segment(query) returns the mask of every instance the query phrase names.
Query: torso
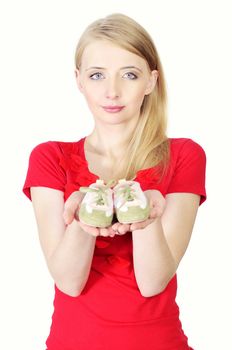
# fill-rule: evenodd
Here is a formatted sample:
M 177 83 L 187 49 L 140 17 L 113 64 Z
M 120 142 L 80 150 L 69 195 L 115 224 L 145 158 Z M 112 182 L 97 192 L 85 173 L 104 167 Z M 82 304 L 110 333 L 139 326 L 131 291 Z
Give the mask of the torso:
M 179 309 L 175 301 L 177 285 L 176 276 L 172 278 L 165 290 L 154 297 L 144 298 L 140 293 L 138 289 L 134 271 L 133 256 L 133 237 L 131 231 L 124 235 L 112 237 L 97 237 L 91 268 L 84 292 L 76 298 L 70 296 L 62 292 L 55 286 L 54 312 L 52 318 L 51 332 L 46 342 L 47 348 L 58 350 L 66 348 L 73 349 L 99 349 L 99 345 L 106 349 L 159 349 L 164 348 L 179 349 L 190 349 L 187 343 L 187 338 L 184 334 L 179 319 Z M 31 157 L 30 168 L 24 187 L 25 194 L 30 198 L 30 186 L 46 186 L 64 192 L 64 199 L 67 200 L 72 193 L 79 190 L 80 186 L 88 186 L 96 180 L 94 174 L 101 176 L 106 180 L 110 179 L 113 164 L 94 152 L 86 151 L 86 158 L 89 163 L 89 168 L 93 173 L 89 172 L 85 159 L 83 149 L 83 138 L 79 141 L 74 143 L 66 142 L 49 142 L 39 145 L 33 152 Z M 137 173 L 137 180 L 140 184 L 143 191 L 154 189 L 159 190 L 164 197 L 167 193 L 178 192 L 196 192 L 202 195 L 203 201 L 206 197 L 203 180 L 205 159 L 202 151 L 197 144 L 187 139 L 173 139 L 172 145 L 170 170 L 167 176 L 159 184 L 152 168 Z M 196 174 L 199 170 L 199 187 L 197 187 L 192 174 Z

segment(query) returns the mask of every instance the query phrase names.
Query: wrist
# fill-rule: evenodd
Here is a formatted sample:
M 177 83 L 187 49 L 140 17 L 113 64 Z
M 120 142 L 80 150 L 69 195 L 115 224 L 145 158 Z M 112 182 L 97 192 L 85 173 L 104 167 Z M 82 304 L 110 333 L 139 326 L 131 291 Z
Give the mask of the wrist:
M 132 234 L 138 235 L 145 234 L 152 231 L 156 230 L 162 230 L 162 226 L 161 217 L 158 217 L 154 218 L 148 220 L 152 221 L 144 227 L 136 229 L 132 231 Z
M 96 237 L 90 234 L 84 230 L 81 226 L 79 221 L 75 219 L 74 219 L 71 224 L 68 225 L 67 230 L 67 231 L 71 232 L 75 235 L 78 235 L 79 238 L 81 239 L 81 238 L 86 241 L 95 241 L 96 239 Z

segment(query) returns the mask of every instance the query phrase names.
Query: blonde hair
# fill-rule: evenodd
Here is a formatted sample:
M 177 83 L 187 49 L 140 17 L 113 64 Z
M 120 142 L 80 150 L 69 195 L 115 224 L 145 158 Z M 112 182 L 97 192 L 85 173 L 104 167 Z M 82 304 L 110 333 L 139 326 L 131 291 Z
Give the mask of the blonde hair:
M 139 120 L 127 144 L 125 153 L 123 157 L 120 161 L 120 166 L 117 164 L 113 172 L 115 181 L 122 178 L 129 180 L 134 179 L 138 170 L 155 167 L 160 176 L 160 182 L 166 171 L 170 155 L 170 147 L 168 137 L 166 136 L 167 120 L 166 104 L 167 96 L 163 70 L 158 53 L 152 39 L 145 29 L 133 19 L 120 13 L 116 13 L 95 21 L 87 27 L 80 38 L 76 48 L 75 57 L 75 65 L 78 70 L 80 68 L 82 55 L 86 46 L 95 40 L 106 40 L 141 57 L 146 60 L 150 70 L 158 70 L 158 79 L 155 87 L 151 93 L 145 96 L 141 107 Z

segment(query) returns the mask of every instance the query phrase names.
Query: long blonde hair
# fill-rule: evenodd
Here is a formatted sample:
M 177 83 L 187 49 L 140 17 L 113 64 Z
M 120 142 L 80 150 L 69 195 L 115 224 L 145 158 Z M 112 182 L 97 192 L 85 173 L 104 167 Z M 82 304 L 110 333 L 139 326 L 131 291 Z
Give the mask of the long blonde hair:
M 75 67 L 79 69 L 83 52 L 86 46 L 94 40 L 106 40 L 141 57 L 146 60 L 150 70 L 157 70 L 159 75 L 155 88 L 150 94 L 145 96 L 141 107 L 139 120 L 128 142 L 124 156 L 120 161 L 120 166 L 117 164 L 114 170 L 114 180 L 124 178 L 128 180 L 134 179 L 138 170 L 155 167 L 160 175 L 160 181 L 166 171 L 170 155 L 170 149 L 169 140 L 166 135 L 167 123 L 167 113 L 166 111 L 167 95 L 163 70 L 158 53 L 152 39 L 145 29 L 133 19 L 123 14 L 115 13 L 95 21 L 88 26 L 80 38 L 76 48 L 75 57 Z

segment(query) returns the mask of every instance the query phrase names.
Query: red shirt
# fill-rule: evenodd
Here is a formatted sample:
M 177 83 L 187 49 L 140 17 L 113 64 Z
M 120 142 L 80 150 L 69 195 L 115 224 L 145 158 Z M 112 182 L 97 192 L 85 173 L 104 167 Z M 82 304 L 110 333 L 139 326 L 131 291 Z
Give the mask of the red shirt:
M 49 350 L 174 350 L 185 350 L 190 349 L 179 318 L 179 309 L 176 301 L 177 279 L 175 275 L 162 293 L 152 297 L 143 297 L 138 288 L 134 274 L 133 261 L 133 252 L 131 231 L 122 236 L 108 237 L 97 237 L 91 269 L 88 280 L 80 296 L 76 297 L 69 296 L 61 291 L 54 285 L 55 290 L 54 307 L 50 332 L 46 344 Z M 80 186 L 88 186 L 100 177 L 90 172 L 84 151 L 85 137 L 76 142 L 57 142 L 51 141 L 40 144 L 33 149 L 30 158 L 28 171 L 23 191 L 30 198 L 30 186 L 36 186 L 49 187 L 63 191 L 65 201 L 73 191 L 78 190 Z M 185 138 L 170 138 L 171 156 L 168 172 L 161 182 L 157 183 L 156 175 L 152 168 L 145 169 L 138 171 L 134 180 L 139 182 L 143 190 L 158 189 L 164 196 L 168 193 L 179 192 L 191 192 L 201 196 L 200 205 L 206 200 L 205 183 L 205 174 L 206 158 L 205 153 L 201 146 L 192 140 Z

